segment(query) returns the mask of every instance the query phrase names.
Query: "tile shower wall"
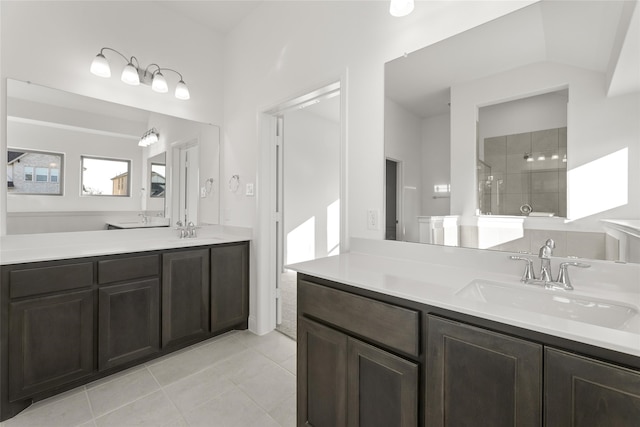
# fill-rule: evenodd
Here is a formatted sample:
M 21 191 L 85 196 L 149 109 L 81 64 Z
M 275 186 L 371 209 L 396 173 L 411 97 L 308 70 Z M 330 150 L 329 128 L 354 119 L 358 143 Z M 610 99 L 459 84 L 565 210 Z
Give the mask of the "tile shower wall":
M 567 127 L 488 138 L 484 139 L 484 162 L 490 170 L 479 178 L 479 189 L 485 201 L 482 213 L 497 215 L 522 215 L 521 210 L 522 205 L 530 205 L 533 212 L 547 212 L 560 217 L 566 217 L 566 155 Z M 488 200 L 488 194 L 490 194 L 490 211 Z

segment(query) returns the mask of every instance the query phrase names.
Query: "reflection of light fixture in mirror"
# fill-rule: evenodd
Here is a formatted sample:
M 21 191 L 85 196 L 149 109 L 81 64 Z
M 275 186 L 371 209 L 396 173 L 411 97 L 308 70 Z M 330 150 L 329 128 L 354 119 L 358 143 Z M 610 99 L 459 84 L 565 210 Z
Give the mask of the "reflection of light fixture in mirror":
M 560 157 L 556 154 L 553 154 L 551 157 L 552 160 L 556 160 Z
M 562 162 L 566 163 L 567 161 L 567 156 L 565 153 L 562 160 Z
M 525 153 L 523 158 L 528 162 L 533 162 L 534 160 L 534 159 L 531 153 Z
M 400 17 L 405 16 L 409 14 L 413 11 L 414 7 L 414 0 L 391 0 L 390 7 L 389 11 L 392 16 L 396 17 Z
M 106 78 L 111 77 L 111 72 L 109 64 L 103 53 L 106 50 L 112 51 L 124 58 L 127 63 L 121 75 L 121 80 L 130 85 L 138 85 L 141 83 L 151 86 L 154 91 L 160 93 L 164 93 L 168 92 L 168 85 L 166 80 L 161 71 L 170 71 L 176 73 L 180 79 L 177 85 L 174 93 L 175 97 L 182 100 L 186 100 L 190 99 L 190 94 L 181 74 L 176 70 L 168 68 L 161 68 L 159 65 L 152 63 L 143 70 L 135 56 L 128 58 L 118 51 L 112 48 L 104 47 L 94 59 L 89 70 L 95 75 Z M 156 67 L 155 71 L 150 71 L 150 67 Z
M 538 156 L 537 160 L 542 161 L 543 161 L 547 158 L 543 155 L 539 155 L 541 156 Z
M 146 147 L 158 141 L 159 139 L 159 133 L 154 127 L 146 132 L 145 133 L 141 138 L 138 144 L 138 145 L 142 147 Z

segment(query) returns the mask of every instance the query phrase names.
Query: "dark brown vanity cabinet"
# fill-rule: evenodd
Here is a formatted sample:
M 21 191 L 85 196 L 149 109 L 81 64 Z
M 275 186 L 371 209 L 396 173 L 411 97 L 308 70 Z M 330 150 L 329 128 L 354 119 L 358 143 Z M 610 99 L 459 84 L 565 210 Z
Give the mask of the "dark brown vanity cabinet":
M 160 254 L 104 260 L 98 262 L 98 341 L 98 369 L 103 370 L 129 362 L 160 351 Z
M 249 245 L 247 241 L 239 244 L 223 245 L 216 246 L 211 248 L 211 294 L 210 298 L 211 316 L 211 331 L 214 332 L 226 329 L 232 326 L 247 322 L 249 311 Z
M 419 343 L 420 317 L 418 312 L 305 281 L 298 281 L 298 425 L 327 426 L 393 426 L 406 427 L 419 425 L 419 388 L 420 356 Z
M 605 427 L 615 426 L 634 427 L 640 426 L 640 372 L 631 370 L 552 348 L 545 348 L 545 426 L 552 427 L 574 426 Z
M 9 298 L 8 304 L 3 308 L 2 321 L 9 328 L 3 328 L 3 342 L 7 343 L 3 348 L 2 375 L 5 379 L 2 385 L 3 392 L 8 394 L 9 401 L 15 401 L 28 396 L 52 390 L 61 385 L 91 375 L 94 368 L 94 294 L 91 288 L 93 281 L 93 263 L 75 263 L 40 267 L 23 266 L 10 270 L 3 270 L 3 281 L 2 298 Z
M 198 249 L 194 250 L 184 250 L 164 253 L 162 257 L 162 348 L 194 340 L 209 333 L 210 259 L 209 249 Z
M 428 329 L 426 384 L 426 426 L 441 426 L 514 427 L 541 426 L 542 414 L 542 346 L 534 343 L 429 315 Z
M 0 421 L 14 416 L 31 403 L 233 329 L 246 329 L 248 320 L 249 266 L 249 242 L 234 242 L 217 245 L 129 254 L 7 265 L 1 266 L 0 297 Z

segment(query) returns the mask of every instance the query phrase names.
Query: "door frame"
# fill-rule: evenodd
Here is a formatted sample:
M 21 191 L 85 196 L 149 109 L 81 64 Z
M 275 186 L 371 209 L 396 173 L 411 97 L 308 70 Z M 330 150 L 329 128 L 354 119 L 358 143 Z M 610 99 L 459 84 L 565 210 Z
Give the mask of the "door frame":
M 325 96 L 338 89 L 340 97 L 340 252 L 348 251 L 348 219 L 347 144 L 347 76 L 346 72 L 341 76 L 326 83 L 317 85 L 312 89 L 303 91 L 301 95 L 293 96 L 268 108 L 260 109 L 258 113 L 259 147 L 258 181 L 261 185 L 261 191 L 257 201 L 258 210 L 254 224 L 256 253 L 256 276 L 255 297 L 256 309 L 249 317 L 249 328 L 260 336 L 276 328 L 278 288 L 277 254 L 274 250 L 278 238 L 276 221 L 281 220 L 278 216 L 276 166 L 277 157 L 276 140 L 277 117 L 286 111 Z

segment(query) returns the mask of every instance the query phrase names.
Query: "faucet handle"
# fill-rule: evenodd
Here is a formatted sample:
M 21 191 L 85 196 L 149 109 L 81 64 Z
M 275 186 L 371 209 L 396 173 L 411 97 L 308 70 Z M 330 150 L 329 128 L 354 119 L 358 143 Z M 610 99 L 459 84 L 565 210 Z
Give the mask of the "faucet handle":
M 526 283 L 531 280 L 536 280 L 533 268 L 533 260 L 529 258 L 520 256 L 510 256 L 509 259 L 514 260 L 520 260 L 526 262 L 525 270 L 521 279 L 521 282 Z
M 183 227 L 183 224 L 181 220 L 178 220 L 176 223 L 177 226 L 179 227 Z
M 559 270 L 558 278 L 557 282 L 563 285 L 566 290 L 572 290 L 574 289 L 571 283 L 568 272 L 568 267 L 571 266 L 582 268 L 589 268 L 591 264 L 579 262 L 572 261 L 568 262 L 564 262 L 560 263 Z

